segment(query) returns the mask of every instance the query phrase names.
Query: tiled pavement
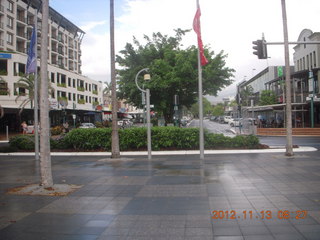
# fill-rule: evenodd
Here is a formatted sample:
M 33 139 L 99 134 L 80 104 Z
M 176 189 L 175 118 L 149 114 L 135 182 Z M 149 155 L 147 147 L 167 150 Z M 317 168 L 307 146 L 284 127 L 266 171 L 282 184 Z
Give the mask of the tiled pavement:
M 80 189 L 65 197 L 21 196 L 4 194 L 7 188 L 38 182 L 38 166 L 32 157 L 1 156 L 0 181 L 0 240 L 94 240 L 135 239 L 139 240 L 164 239 L 176 240 L 185 239 L 245 240 L 294 239 L 320 239 L 320 151 L 307 153 L 296 153 L 294 157 L 288 158 L 281 153 L 267 154 L 247 154 L 207 155 L 204 161 L 200 161 L 198 155 L 178 156 L 155 156 L 150 162 L 144 157 L 130 157 L 117 161 L 99 156 L 73 157 L 52 157 L 54 182 L 83 185 Z

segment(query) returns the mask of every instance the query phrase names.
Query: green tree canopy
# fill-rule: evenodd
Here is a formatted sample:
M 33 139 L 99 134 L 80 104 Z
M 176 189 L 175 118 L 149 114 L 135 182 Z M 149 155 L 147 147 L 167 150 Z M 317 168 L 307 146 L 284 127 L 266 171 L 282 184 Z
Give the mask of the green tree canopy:
M 242 105 L 247 106 L 251 105 L 250 104 L 250 97 L 253 97 L 254 93 L 254 90 L 252 86 L 250 85 L 247 86 L 243 89 L 240 91 L 241 101 L 242 99 Z
M 149 88 L 151 93 L 151 104 L 155 105 L 155 110 L 162 113 L 167 123 L 171 121 L 174 107 L 173 98 L 174 95 L 179 95 L 180 105 L 190 108 L 197 100 L 198 94 L 198 67 L 197 48 L 193 46 L 182 48 L 182 37 L 190 30 L 185 30 L 177 29 L 174 38 L 160 33 L 155 33 L 150 37 L 145 35 L 144 38 L 147 43 L 143 45 L 134 37 L 133 44 L 127 43 L 125 47 L 116 58 L 116 60 L 120 67 L 118 71 L 119 77 L 118 83 L 119 89 L 119 97 L 136 106 L 141 106 L 141 94 L 135 84 L 135 76 L 142 68 L 149 68 L 151 76 L 151 81 L 147 83 L 140 83 L 141 87 Z M 216 55 L 206 47 L 205 53 L 209 63 L 203 67 L 202 77 L 203 85 L 203 95 L 216 95 L 218 91 L 231 84 L 234 70 L 227 67 L 225 61 L 226 56 L 223 51 Z
M 262 105 L 269 105 L 276 104 L 277 102 L 277 100 L 275 92 L 271 90 L 265 90 L 261 91 L 261 92 L 259 104 Z
M 217 104 L 217 105 L 213 107 L 213 110 L 212 115 L 215 116 L 220 116 L 224 115 L 224 108 L 223 104 Z

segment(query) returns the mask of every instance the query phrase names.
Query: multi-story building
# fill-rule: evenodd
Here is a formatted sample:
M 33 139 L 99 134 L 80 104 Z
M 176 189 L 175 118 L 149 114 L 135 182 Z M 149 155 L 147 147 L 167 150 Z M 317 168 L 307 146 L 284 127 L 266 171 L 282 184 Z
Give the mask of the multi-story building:
M 292 97 L 292 111 L 293 127 L 320 127 L 320 121 L 320 44 L 306 44 L 300 43 L 294 47 L 294 66 L 291 67 Z M 239 84 L 237 90 L 238 98 L 238 103 L 243 103 L 241 97 L 241 92 L 249 87 L 252 91 L 250 99 L 253 99 L 252 105 L 248 103 L 243 105 L 249 106 L 243 108 L 248 114 L 248 116 L 257 117 L 258 115 L 263 116 L 266 120 L 266 126 L 278 126 L 275 124 L 278 118 L 285 124 L 285 74 L 284 67 L 280 66 L 278 67 L 268 67 L 249 80 Z M 259 98 L 262 90 L 272 90 L 276 96 L 276 103 L 271 105 L 263 106 L 259 106 Z M 298 42 L 311 42 L 315 41 L 320 42 L 320 33 L 313 33 L 310 29 L 305 29 L 299 34 Z M 284 126 L 281 123 L 279 126 Z
M 81 58 L 81 43 L 85 33 L 78 27 L 56 11 L 50 7 L 49 12 L 49 22 L 48 69 L 48 75 L 50 83 L 51 108 L 50 115 L 51 125 L 56 125 L 66 120 L 73 121 L 73 116 L 78 121 L 88 121 L 92 122 L 102 117 L 96 110 L 96 106 L 103 104 L 103 84 L 82 75 L 81 68 L 82 63 Z M 29 97 L 28 90 L 17 87 L 17 81 L 26 74 L 27 51 L 30 43 L 31 35 L 34 26 L 36 25 L 38 30 L 38 41 L 37 45 L 38 55 L 38 70 L 40 66 L 40 45 L 42 15 L 41 12 L 41 0 L 0 0 L 0 104 L 4 110 L 4 116 L 0 121 L 0 131 L 4 130 L 4 126 L 8 125 L 11 130 L 18 130 L 21 121 L 29 121 L 32 125 L 33 115 L 33 106 L 29 104 L 25 106 L 25 110 L 19 116 L 19 107 L 24 99 Z M 17 102 L 16 99 L 19 95 L 21 96 Z

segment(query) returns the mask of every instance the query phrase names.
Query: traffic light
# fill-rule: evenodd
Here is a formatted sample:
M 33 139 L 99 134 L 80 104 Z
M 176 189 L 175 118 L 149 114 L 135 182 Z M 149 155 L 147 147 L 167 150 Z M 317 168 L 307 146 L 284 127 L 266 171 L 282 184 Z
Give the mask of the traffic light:
M 253 53 L 253 54 L 258 56 L 258 59 L 267 59 L 268 55 L 267 57 L 267 52 L 266 41 L 264 40 L 257 40 L 252 42 L 254 46 L 253 45 L 253 49 L 255 50 Z

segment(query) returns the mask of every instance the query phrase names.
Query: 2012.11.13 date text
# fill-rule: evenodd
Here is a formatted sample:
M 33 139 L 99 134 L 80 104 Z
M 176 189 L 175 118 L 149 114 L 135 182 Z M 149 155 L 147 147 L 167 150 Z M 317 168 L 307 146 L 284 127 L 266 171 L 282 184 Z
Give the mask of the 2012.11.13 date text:
M 307 216 L 307 211 L 305 210 L 294 210 L 296 211 L 282 210 L 274 211 L 268 210 L 264 210 L 257 212 L 256 212 L 252 210 L 245 210 L 241 212 L 240 212 L 233 210 L 215 210 L 213 211 L 212 212 L 212 219 L 244 219 L 242 220 L 251 219 L 305 219 Z

